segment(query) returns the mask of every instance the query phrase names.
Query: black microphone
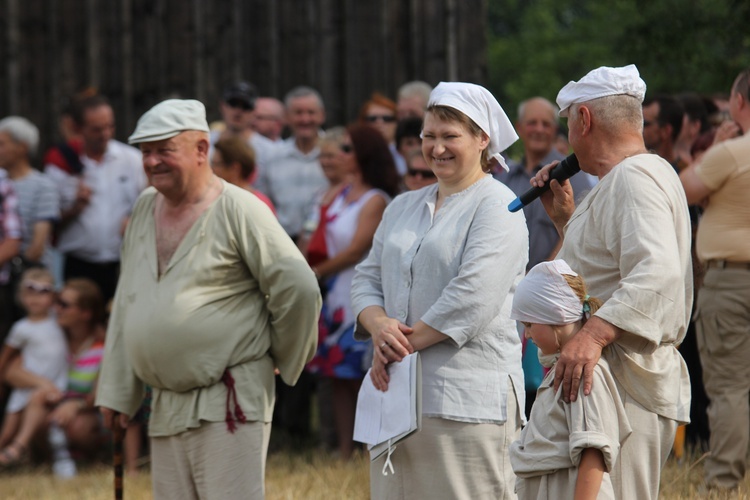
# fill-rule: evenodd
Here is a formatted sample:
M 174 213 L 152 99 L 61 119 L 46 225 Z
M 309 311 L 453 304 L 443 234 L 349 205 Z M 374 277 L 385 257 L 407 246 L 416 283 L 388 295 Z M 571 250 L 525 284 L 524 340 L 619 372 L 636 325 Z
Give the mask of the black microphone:
M 533 187 L 517 198 L 513 202 L 509 204 L 508 208 L 510 212 L 516 212 L 529 204 L 535 200 L 548 190 L 550 189 L 550 183 L 552 179 L 556 179 L 561 183 L 575 174 L 580 171 L 579 163 L 575 154 L 571 154 L 555 166 L 549 173 L 549 179 L 544 185 L 537 187 Z

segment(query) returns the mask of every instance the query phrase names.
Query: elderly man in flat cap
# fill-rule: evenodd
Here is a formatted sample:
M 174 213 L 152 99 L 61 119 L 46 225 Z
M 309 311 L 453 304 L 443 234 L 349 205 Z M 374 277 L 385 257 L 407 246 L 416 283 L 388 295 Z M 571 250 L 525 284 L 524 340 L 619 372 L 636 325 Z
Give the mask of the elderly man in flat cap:
M 207 157 L 209 146 L 204 105 L 194 100 L 167 100 L 155 106 L 141 117 L 129 143 L 140 145 L 145 171 L 152 185 L 137 201 L 122 247 L 122 273 L 107 334 L 106 350 L 99 381 L 97 403 L 109 425 L 126 425 L 143 398 L 144 383 L 154 387 L 150 425 L 153 485 L 155 498 L 263 498 L 264 472 L 274 397 L 274 367 L 292 385 L 315 350 L 321 298 L 314 274 L 268 208 L 249 192 L 224 182 L 212 174 Z M 114 421 L 114 411 L 122 413 L 118 423 Z
M 642 133 L 643 121 L 641 105 L 646 87 L 634 65 L 620 68 L 601 67 L 563 88 L 556 98 L 562 115 L 568 117 L 569 139 L 583 169 L 601 180 L 577 208 L 569 182 L 554 182 L 541 200 L 564 240 L 558 258 L 564 259 L 587 280 L 591 294 L 604 300 L 604 304 L 562 350 L 557 367 L 555 387 L 562 385 L 565 400 L 586 397 L 591 388 L 593 367 L 601 355 L 610 363 L 633 433 L 623 444 L 612 478 L 617 498 L 641 500 L 658 497 L 661 468 L 669 455 L 678 424 L 689 421 L 690 389 L 687 367 L 676 349 L 687 329 L 693 299 L 690 248 L 691 231 L 685 195 L 676 172 L 665 160 L 645 150 Z M 548 179 L 549 165 L 531 180 L 535 186 Z

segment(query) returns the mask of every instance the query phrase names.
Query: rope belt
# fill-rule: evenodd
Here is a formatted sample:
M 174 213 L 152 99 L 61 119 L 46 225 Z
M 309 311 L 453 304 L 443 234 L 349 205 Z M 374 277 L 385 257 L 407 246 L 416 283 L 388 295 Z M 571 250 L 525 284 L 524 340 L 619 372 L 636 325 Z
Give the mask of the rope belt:
M 229 432 L 233 434 L 237 427 L 235 421 L 242 423 L 246 423 L 246 417 L 243 411 L 239 405 L 235 385 L 235 380 L 227 368 L 223 374 L 221 380 L 227 388 L 226 411 L 226 415 L 225 419 Z M 230 408 L 232 405 L 232 399 L 234 399 L 233 403 L 234 411 L 234 417 Z

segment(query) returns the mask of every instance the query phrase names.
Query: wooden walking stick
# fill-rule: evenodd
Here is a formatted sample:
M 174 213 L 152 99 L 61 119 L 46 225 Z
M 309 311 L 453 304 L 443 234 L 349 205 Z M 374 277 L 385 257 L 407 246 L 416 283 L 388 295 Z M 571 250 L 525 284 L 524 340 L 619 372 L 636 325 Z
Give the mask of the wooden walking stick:
M 120 424 L 120 413 L 115 411 L 113 421 L 113 457 L 114 479 L 114 496 L 115 500 L 123 500 L 123 440 L 125 431 Z

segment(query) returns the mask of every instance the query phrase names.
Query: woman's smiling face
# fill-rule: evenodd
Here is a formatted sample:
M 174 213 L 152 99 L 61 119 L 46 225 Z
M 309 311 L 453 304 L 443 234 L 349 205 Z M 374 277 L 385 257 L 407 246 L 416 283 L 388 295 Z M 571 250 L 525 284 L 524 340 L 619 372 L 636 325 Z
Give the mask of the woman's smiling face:
M 487 147 L 489 139 L 485 137 L 476 137 L 464 124 L 454 121 L 443 121 L 436 117 L 434 113 L 428 112 L 425 116 L 423 132 L 422 152 L 428 164 L 439 180 L 452 183 L 459 182 L 466 177 L 481 172 L 481 154 L 483 149 Z

